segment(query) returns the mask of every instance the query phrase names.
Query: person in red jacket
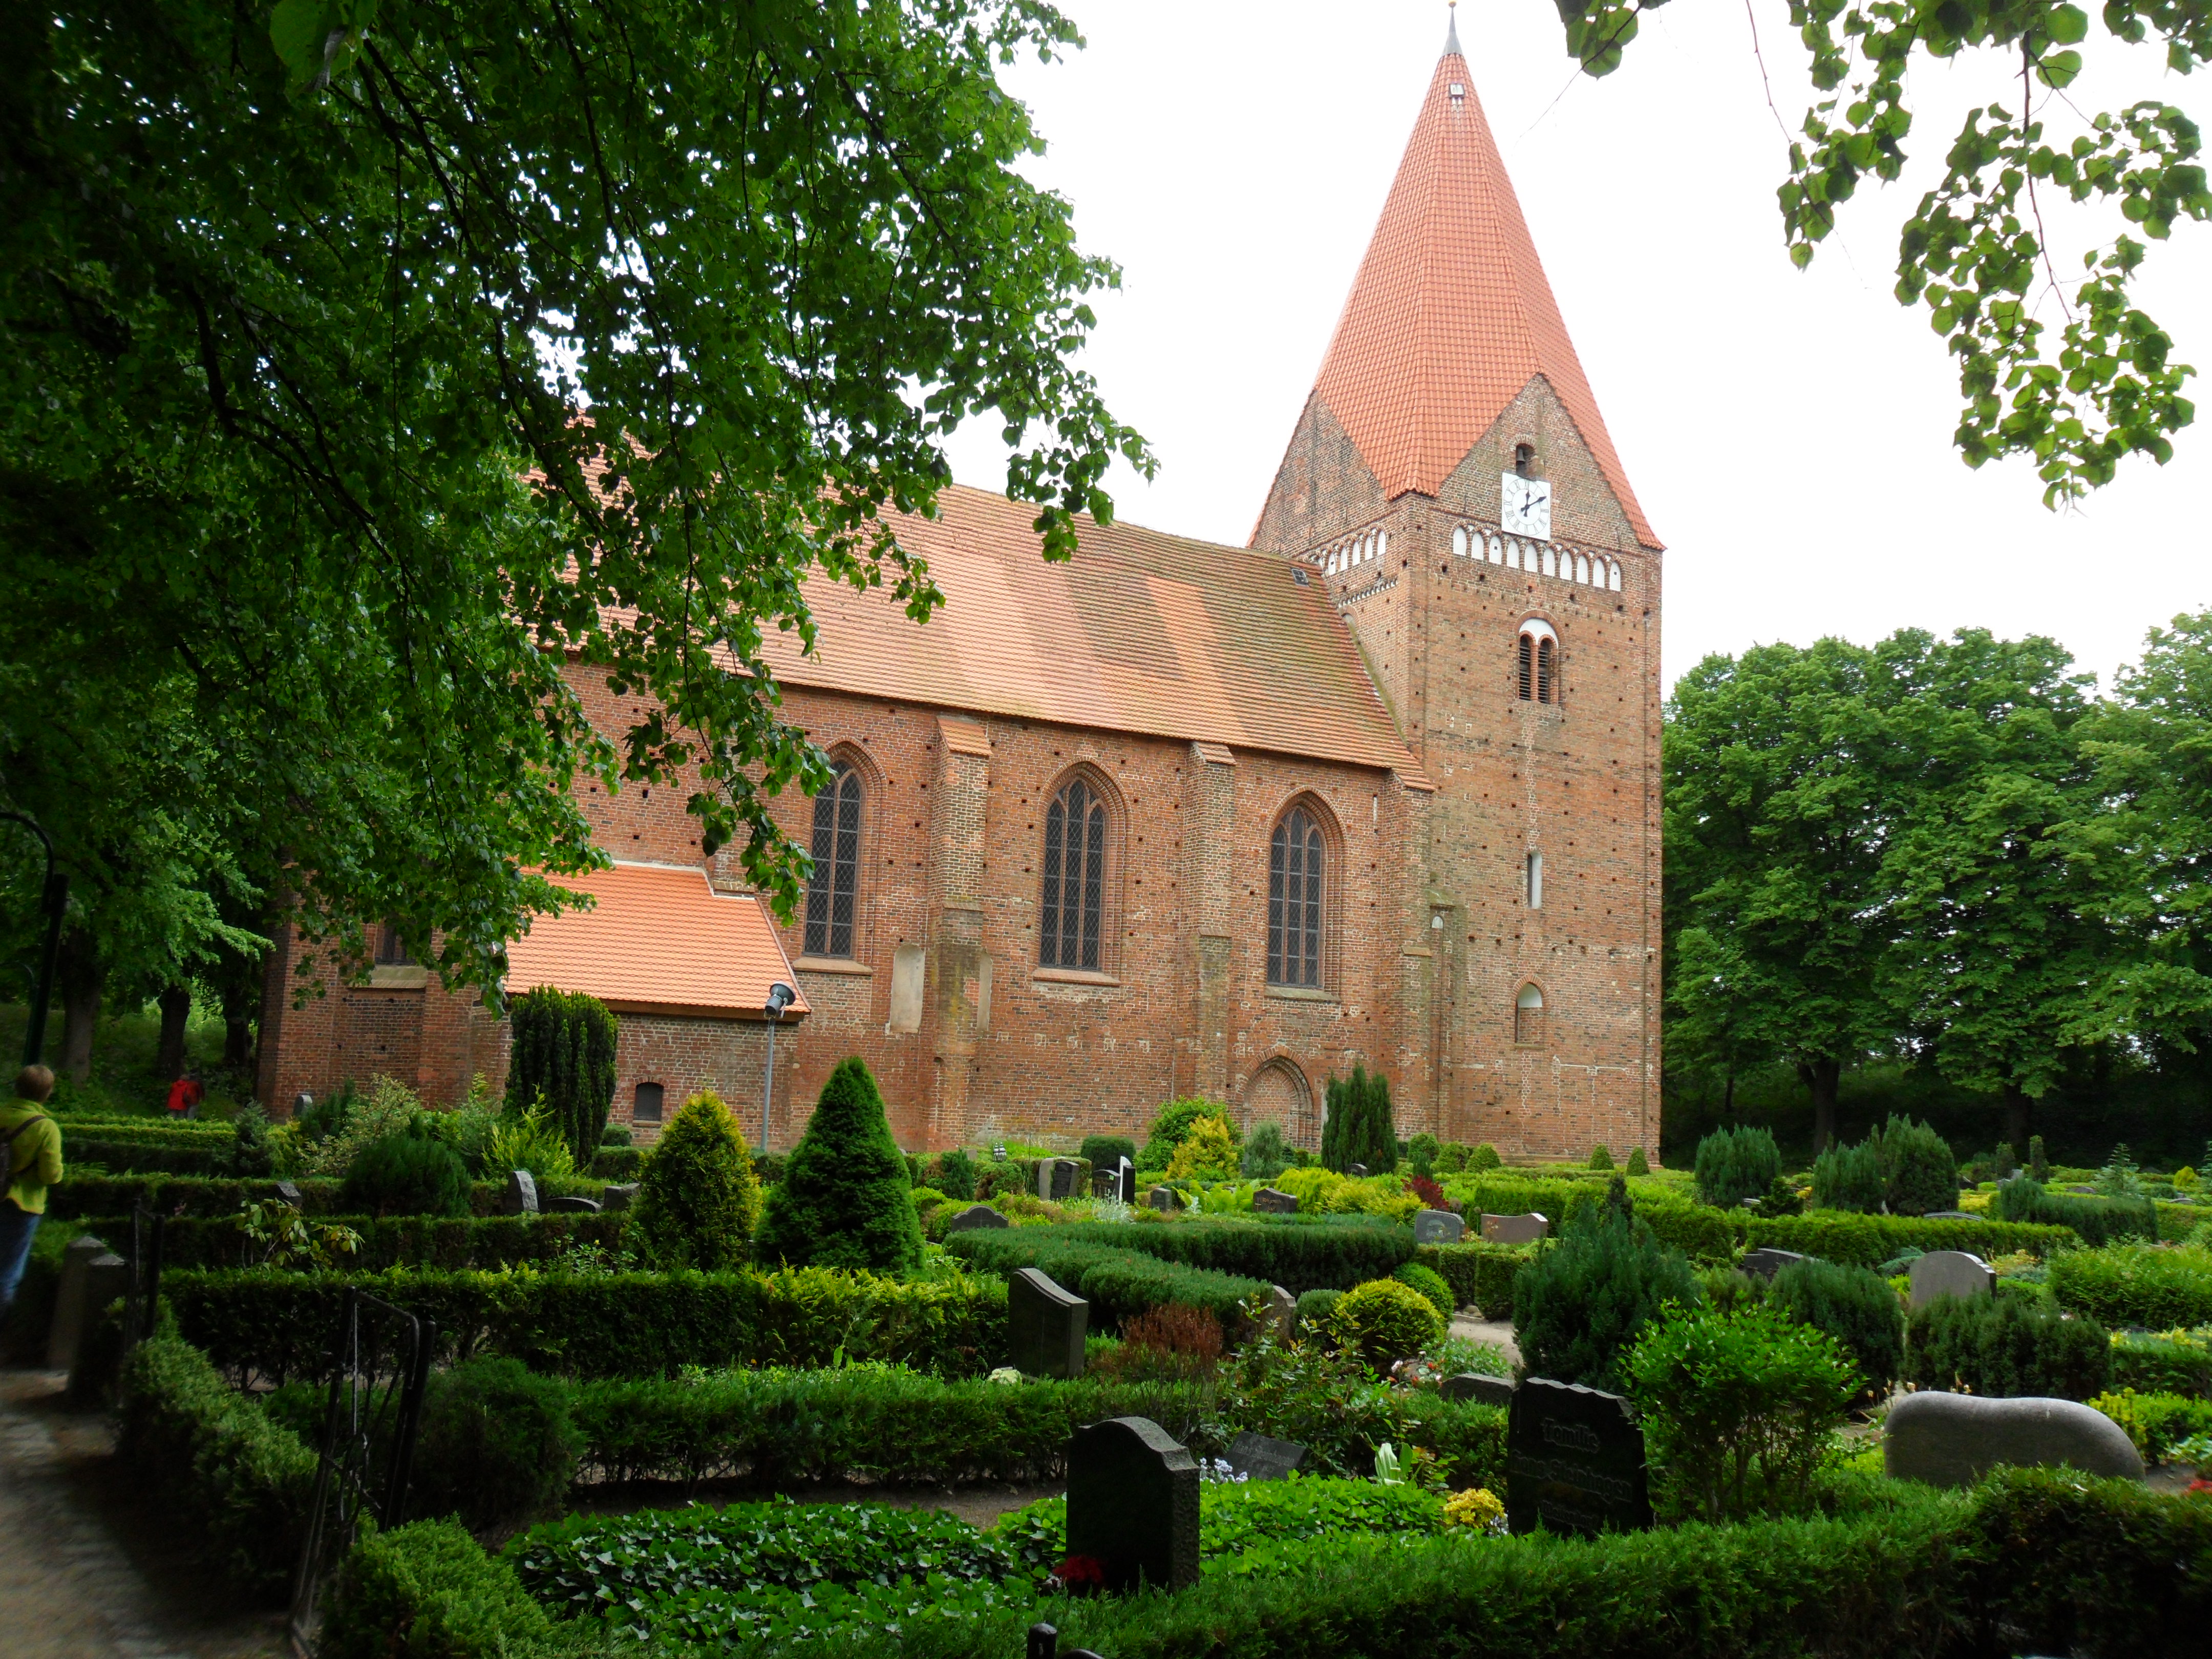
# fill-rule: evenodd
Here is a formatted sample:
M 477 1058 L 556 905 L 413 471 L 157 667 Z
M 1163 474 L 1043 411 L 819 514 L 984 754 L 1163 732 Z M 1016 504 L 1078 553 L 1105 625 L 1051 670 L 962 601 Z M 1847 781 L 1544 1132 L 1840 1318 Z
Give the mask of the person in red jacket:
M 204 1097 L 204 1089 L 194 1073 L 189 1071 L 173 1082 L 167 1098 L 167 1109 L 173 1117 L 193 1117 Z

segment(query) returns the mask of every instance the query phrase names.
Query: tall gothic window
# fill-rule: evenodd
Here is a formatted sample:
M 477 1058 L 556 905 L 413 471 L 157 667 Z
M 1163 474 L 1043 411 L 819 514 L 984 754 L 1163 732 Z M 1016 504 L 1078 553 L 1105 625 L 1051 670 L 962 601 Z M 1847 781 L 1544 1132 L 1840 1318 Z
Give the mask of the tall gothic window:
M 1520 700 L 1554 705 L 1559 701 L 1558 681 L 1559 642 L 1549 625 L 1540 619 L 1531 619 L 1522 624 L 1517 644 L 1517 696 Z
M 1267 980 L 1270 984 L 1318 988 L 1322 982 L 1322 943 L 1326 845 L 1319 825 L 1302 806 L 1289 812 L 1273 830 L 1270 848 Z
M 848 957 L 853 956 L 863 789 L 859 774 L 849 763 L 839 763 L 830 782 L 815 797 L 811 846 L 813 866 L 807 894 L 803 951 L 811 956 Z
M 1104 802 L 1082 777 L 1071 781 L 1053 799 L 1048 811 L 1041 920 L 1040 965 L 1096 972 L 1100 969 L 1108 816 Z

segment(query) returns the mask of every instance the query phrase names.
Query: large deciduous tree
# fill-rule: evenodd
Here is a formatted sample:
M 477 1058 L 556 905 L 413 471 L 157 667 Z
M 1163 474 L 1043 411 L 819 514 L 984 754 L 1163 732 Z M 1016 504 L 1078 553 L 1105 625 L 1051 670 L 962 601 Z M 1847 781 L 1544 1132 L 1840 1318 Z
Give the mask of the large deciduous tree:
M 2168 237 L 2176 221 L 2212 217 L 2198 127 L 2179 107 L 2154 97 L 2090 114 L 2066 94 L 2083 70 L 2085 48 L 2117 57 L 2130 45 L 2155 41 L 2170 71 L 2185 76 L 2212 56 L 2212 7 L 2203 0 L 2107 0 L 2097 11 L 2105 38 L 2090 48 L 2090 12 L 2067 0 L 1790 0 L 1788 15 L 1807 54 L 1818 100 L 1804 116 L 1778 198 L 1790 258 L 1807 265 L 1863 179 L 1892 183 L 1902 175 L 1914 126 L 1911 67 L 1975 52 L 1998 58 L 2018 83 L 2018 96 L 1971 110 L 1946 155 L 1947 173 L 1903 227 L 1895 288 L 1900 303 L 1923 305 L 1958 362 L 1962 407 L 1955 442 L 1969 465 L 2015 453 L 2033 459 L 2051 505 L 2109 481 L 2130 453 L 2170 459 L 2172 434 L 2194 419 L 2183 385 L 2195 371 L 2172 359 L 2170 336 L 2132 300 L 2132 284 L 2151 242 Z M 1593 76 L 1616 70 L 1655 0 L 1559 0 L 1569 52 Z M 2063 263 L 2078 275 L 2066 282 L 2045 229 L 2044 204 L 2063 198 L 2113 209 L 2126 228 Z M 2047 297 L 2057 298 L 2057 326 L 2041 314 Z
M 363 921 L 387 919 L 449 979 L 495 985 L 522 916 L 563 902 L 549 878 L 598 858 L 569 787 L 580 772 L 656 783 L 690 777 L 702 850 L 739 842 L 747 872 L 788 905 L 805 866 L 769 817 L 767 794 L 823 777 L 823 758 L 781 716 L 762 641 L 779 629 L 811 642 L 807 578 L 883 587 L 919 622 L 939 600 L 927 572 L 884 528 L 884 509 L 931 511 L 951 427 L 983 411 L 1000 421 L 1047 557 L 1066 554 L 1075 510 L 1111 514 L 1099 483 L 1112 457 L 1151 460 L 1070 362 L 1093 322 L 1083 297 L 1115 273 L 1075 247 L 1068 207 L 1017 170 L 1040 141 L 994 73 L 1018 50 L 1052 55 L 1076 41 L 1071 24 L 1036 0 L 769 1 L 714 6 L 683 0 L 123 0 L 19 14 L 0 81 L 0 535 L 10 550 L 0 659 L 10 665 L 0 786 L 48 773 L 74 722 L 125 734 L 142 708 L 173 705 L 204 763 L 173 808 L 265 847 L 289 873 L 302 933 L 358 953 Z M 580 670 L 621 696 L 625 729 L 593 732 L 568 674 Z

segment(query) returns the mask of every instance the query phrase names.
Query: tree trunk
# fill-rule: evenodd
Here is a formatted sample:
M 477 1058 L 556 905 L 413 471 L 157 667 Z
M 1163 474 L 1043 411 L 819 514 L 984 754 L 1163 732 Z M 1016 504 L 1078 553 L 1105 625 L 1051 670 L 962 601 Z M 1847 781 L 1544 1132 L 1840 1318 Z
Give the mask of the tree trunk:
M 254 1028 L 250 1018 L 226 1015 L 222 1066 L 233 1069 L 250 1067 L 255 1061 Z
M 1814 1146 L 1816 1155 L 1834 1145 L 1837 1139 L 1837 1107 L 1841 1062 L 1832 1058 L 1801 1061 L 1798 1066 L 1799 1075 L 1810 1091 L 1814 1121 Z
M 1735 1069 L 1732 1063 L 1726 1067 L 1725 1074 L 1723 1122 L 1731 1127 L 1735 1124 L 1734 1100 L 1736 1080 Z
M 2008 1085 L 2002 1094 L 2007 1139 L 2017 1164 L 2024 1168 L 2029 1161 L 2028 1147 L 2032 1131 L 2031 1099 L 2015 1086 Z
M 87 929 L 73 926 L 64 933 L 59 950 L 56 977 L 64 1013 L 61 1070 L 74 1081 L 81 1085 L 89 1081 L 95 1024 L 100 1012 L 104 974 L 94 941 Z
M 189 989 L 180 985 L 165 988 L 157 1000 L 161 1013 L 161 1026 L 154 1066 L 157 1079 L 165 1088 L 183 1074 L 185 1060 L 185 1037 L 192 1001 Z

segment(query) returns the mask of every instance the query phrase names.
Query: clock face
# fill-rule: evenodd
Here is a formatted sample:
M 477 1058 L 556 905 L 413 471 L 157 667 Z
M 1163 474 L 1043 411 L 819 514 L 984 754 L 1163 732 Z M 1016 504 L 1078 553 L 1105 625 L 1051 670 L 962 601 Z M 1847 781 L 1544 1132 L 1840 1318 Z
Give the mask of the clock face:
M 1502 525 L 1506 532 L 1548 540 L 1551 534 L 1552 485 L 1547 481 L 1527 478 L 1510 472 L 1501 475 Z

